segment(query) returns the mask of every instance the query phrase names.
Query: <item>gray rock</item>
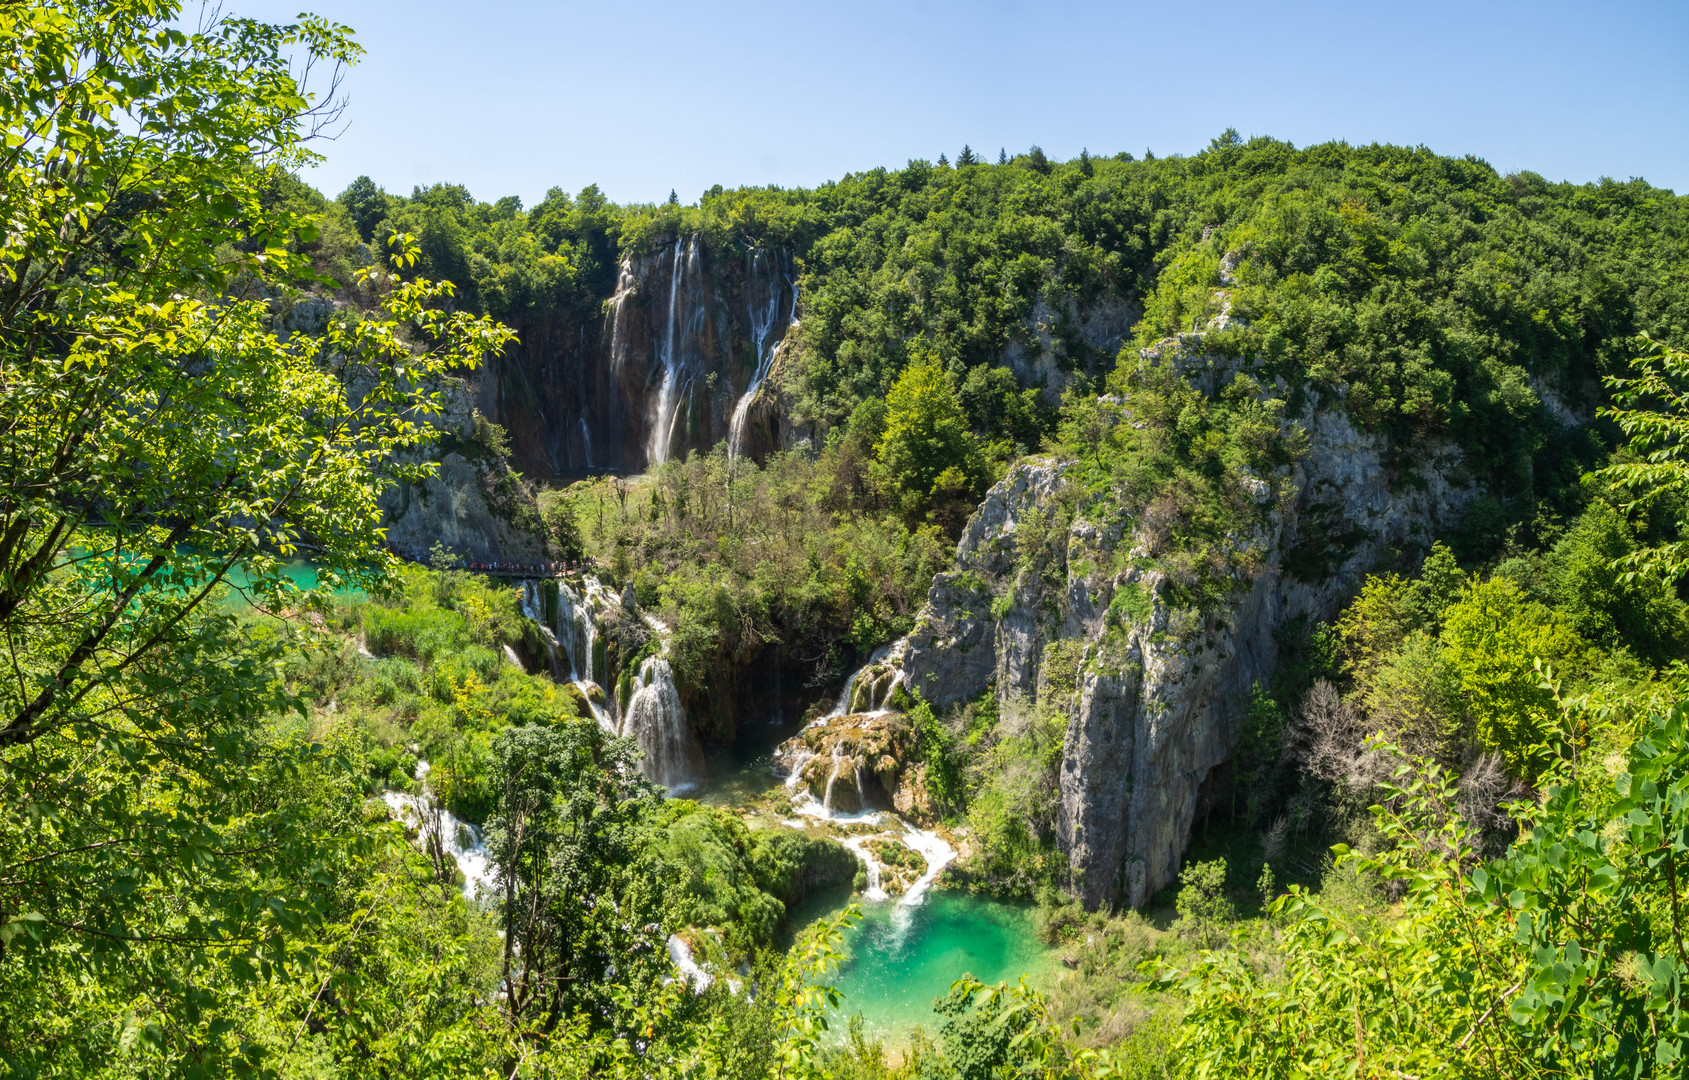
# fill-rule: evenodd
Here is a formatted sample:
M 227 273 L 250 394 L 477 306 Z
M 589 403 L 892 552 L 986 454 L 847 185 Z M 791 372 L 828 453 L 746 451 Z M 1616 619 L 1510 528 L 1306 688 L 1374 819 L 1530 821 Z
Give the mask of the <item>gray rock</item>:
M 379 502 L 391 547 L 408 555 L 425 554 L 438 542 L 467 561 L 538 562 L 549 558 L 544 540 L 522 524 L 520 517 L 537 523 L 538 513 L 531 492 L 510 475 L 507 461 L 482 452 L 469 456 L 437 444 L 424 451 L 425 459 L 439 462 L 435 474 L 422 482 L 398 484 L 384 492 Z M 444 410 L 432 421 L 445 437 L 464 444 L 476 429 L 467 389 L 458 380 L 446 380 L 442 385 Z
M 1448 440 L 1423 440 L 1414 447 L 1412 476 L 1391 474 L 1384 436 L 1356 429 L 1339 394 L 1309 392 L 1300 423 L 1310 437 L 1310 452 L 1291 470 L 1239 476 L 1239 487 L 1260 508 L 1254 530 L 1232 542 L 1259 555 L 1253 575 L 1238 581 L 1230 602 L 1201 616 L 1169 610 L 1162 576 L 1130 557 L 1151 551 L 1150 522 L 1138 507 L 1093 507 L 1106 521 L 1075 516 L 1062 527 L 1067 465 L 1040 458 L 1019 464 L 987 495 L 957 544 L 956 571 L 938 575 L 903 653 L 905 677 L 930 703 L 941 707 L 976 696 L 994 683 L 1000 695 L 1036 698 L 1046 685 L 1042 665 L 1053 642 L 1085 643 L 1060 764 L 1057 841 L 1069 859 L 1073 892 L 1089 909 L 1118 904 L 1141 906 L 1178 875 L 1203 779 L 1230 754 L 1253 682 L 1270 677 L 1276 656 L 1275 633 L 1288 619 L 1330 617 L 1373 567 L 1425 546 L 1437 528 L 1453 522 L 1477 489 L 1464 477 L 1459 449 Z M 1145 352 L 1144 363 L 1171 363 L 1198 391 L 1215 395 L 1237 376 L 1247 361 L 1210 354 L 1199 333 L 1182 335 Z M 1138 625 L 1109 627 L 1106 613 L 1120 588 L 1143 589 L 1151 611 Z

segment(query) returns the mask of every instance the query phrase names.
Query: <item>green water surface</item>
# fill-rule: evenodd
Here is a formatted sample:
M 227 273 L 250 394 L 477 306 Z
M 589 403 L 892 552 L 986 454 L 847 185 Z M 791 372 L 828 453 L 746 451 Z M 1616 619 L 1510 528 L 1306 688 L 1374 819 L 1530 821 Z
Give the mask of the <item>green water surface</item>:
M 941 1019 L 932 1009 L 933 1000 L 946 994 L 955 980 L 969 974 L 987 984 L 1005 981 L 1013 985 L 1024 974 L 1039 989 L 1049 990 L 1054 980 L 1055 955 L 1038 940 L 1030 907 L 994 900 L 967 893 L 938 890 L 929 892 L 919 906 L 901 906 L 895 901 L 863 904 L 864 919 L 845 939 L 848 956 L 832 982 L 844 998 L 830 1029 L 834 1038 L 843 1038 L 849 1015 L 861 1013 L 865 1034 L 892 1047 L 906 1046 L 911 1029 L 918 1025 L 935 1037 Z
M 282 574 L 301 590 L 309 590 L 318 587 L 319 579 L 315 563 L 306 558 L 294 558 L 283 561 L 280 567 Z M 251 585 L 252 577 L 237 565 L 225 578 L 230 587 L 222 602 L 226 605 L 243 607 L 249 603 L 248 594 L 244 591 Z M 346 587 L 335 591 L 337 596 L 353 597 L 362 595 L 362 590 Z

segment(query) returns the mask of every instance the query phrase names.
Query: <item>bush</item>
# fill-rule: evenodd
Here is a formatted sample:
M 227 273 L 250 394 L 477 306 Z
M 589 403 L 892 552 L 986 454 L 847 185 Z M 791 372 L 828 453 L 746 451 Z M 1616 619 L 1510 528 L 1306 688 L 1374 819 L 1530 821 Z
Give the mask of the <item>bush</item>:
M 1238 916 L 1226 893 L 1227 865 L 1224 857 L 1209 862 L 1189 864 L 1179 874 L 1180 889 L 1175 904 L 1178 915 L 1178 930 L 1205 942 L 1216 943 L 1226 928 Z

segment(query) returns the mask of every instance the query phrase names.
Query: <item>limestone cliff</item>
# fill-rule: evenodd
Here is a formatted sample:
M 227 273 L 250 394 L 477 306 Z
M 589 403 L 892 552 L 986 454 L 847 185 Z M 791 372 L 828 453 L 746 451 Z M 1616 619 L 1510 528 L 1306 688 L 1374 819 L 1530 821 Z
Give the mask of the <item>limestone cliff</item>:
M 1231 478 L 1258 506 L 1251 529 L 1228 540 L 1252 569 L 1235 577 L 1225 602 L 1206 612 L 1169 604 L 1168 579 L 1155 560 L 1158 527 L 1153 508 L 1086 502 L 1070 482 L 1073 464 L 1046 459 L 1024 462 L 992 489 L 965 529 L 953 570 L 939 575 L 900 657 L 902 679 L 936 707 L 964 701 L 995 685 L 999 695 L 1038 699 L 1055 674 L 1078 689 L 1064 701 L 1069 716 L 1059 777 L 1058 843 L 1069 859 L 1074 892 L 1088 906 L 1142 904 L 1177 875 L 1204 777 L 1228 756 L 1251 683 L 1269 677 L 1275 657 L 1275 631 L 1289 618 L 1327 616 L 1355 589 L 1362 575 L 1392 553 L 1424 547 L 1433 531 L 1456 516 L 1474 490 L 1459 478 L 1460 453 L 1449 443 L 1419 445 L 1412 483 L 1390 469 L 1385 438 L 1356 430 L 1338 395 L 1324 400 L 1309 392 L 1298 422 L 1310 437 L 1306 455 L 1276 476 Z M 1192 334 L 1144 354 L 1144 364 L 1171 363 L 1189 384 L 1210 397 L 1231 383 L 1240 365 L 1204 351 L 1202 334 Z M 1054 663 L 1077 668 L 1057 673 L 1045 669 Z
M 413 557 L 426 556 L 437 542 L 468 561 L 535 562 L 549 558 L 534 494 L 513 471 L 497 448 L 485 445 L 485 428 L 479 431 L 469 388 L 462 380 L 449 378 L 441 381 L 443 411 L 431 421 L 440 433 L 440 440 L 423 452 L 425 459 L 439 463 L 434 475 L 421 483 L 397 485 L 386 490 L 379 501 L 391 547 Z M 276 329 L 284 339 L 294 334 L 319 335 L 345 303 L 326 296 L 273 299 Z M 354 397 L 362 391 L 354 384 L 347 389 Z
M 510 318 L 519 338 L 503 355 L 490 358 L 474 379 L 477 408 L 509 430 L 514 462 L 528 476 L 562 477 L 600 471 L 635 472 L 693 449 L 708 449 L 737 432 L 745 450 L 760 453 L 778 444 L 778 415 L 758 405 L 758 392 L 795 314 L 796 272 L 790 252 L 752 248 L 743 254 L 714 250 L 700 236 L 682 236 L 657 245 L 655 250 L 623 258 L 615 291 L 595 312 L 544 311 Z

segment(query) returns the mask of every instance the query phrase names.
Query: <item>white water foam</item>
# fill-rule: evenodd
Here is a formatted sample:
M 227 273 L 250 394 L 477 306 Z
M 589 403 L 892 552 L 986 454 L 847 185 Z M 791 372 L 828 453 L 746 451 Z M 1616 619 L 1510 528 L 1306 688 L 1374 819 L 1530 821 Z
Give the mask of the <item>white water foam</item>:
M 700 993 L 711 985 L 713 978 L 695 959 L 689 945 L 678 935 L 671 935 L 667 940 L 667 950 L 671 960 L 694 992 Z
M 434 803 L 425 785 L 421 796 L 393 791 L 382 792 L 382 799 L 399 820 L 418 831 L 418 840 L 425 851 L 431 847 L 437 833 L 440 849 L 451 856 L 464 876 L 463 896 L 472 901 L 483 888 L 490 894 L 496 889 L 497 875 L 490 861 L 484 838 L 477 826 L 464 822 Z M 425 777 L 428 770 L 427 762 L 418 762 L 418 779 Z

